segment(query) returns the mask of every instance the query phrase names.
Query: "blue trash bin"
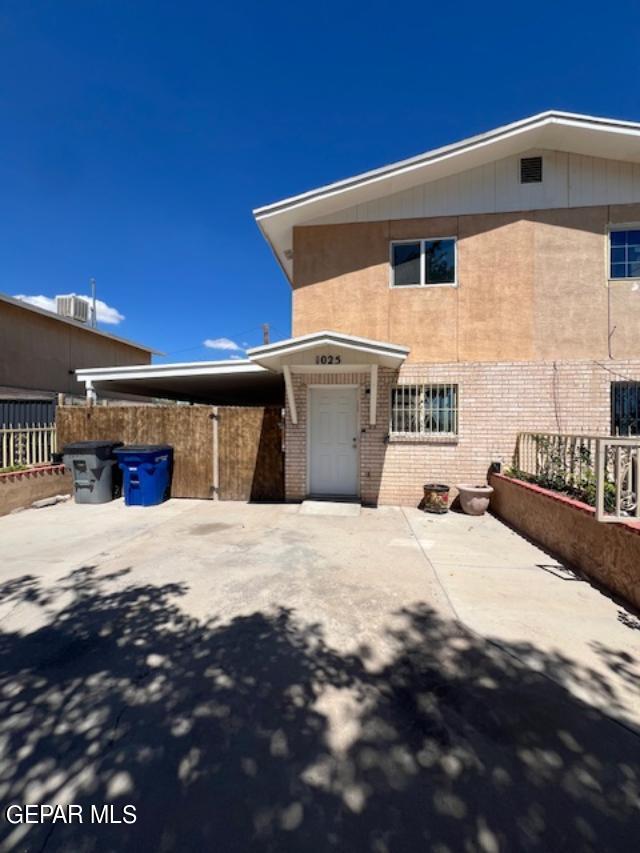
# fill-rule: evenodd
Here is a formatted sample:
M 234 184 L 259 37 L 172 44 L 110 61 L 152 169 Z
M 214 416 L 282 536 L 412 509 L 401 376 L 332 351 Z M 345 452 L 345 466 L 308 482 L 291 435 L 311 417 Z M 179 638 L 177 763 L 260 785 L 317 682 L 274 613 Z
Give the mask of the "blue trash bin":
M 159 504 L 169 496 L 173 456 L 173 448 L 168 445 L 130 445 L 117 448 L 114 452 L 123 475 L 123 483 L 122 490 L 126 505 L 150 506 Z

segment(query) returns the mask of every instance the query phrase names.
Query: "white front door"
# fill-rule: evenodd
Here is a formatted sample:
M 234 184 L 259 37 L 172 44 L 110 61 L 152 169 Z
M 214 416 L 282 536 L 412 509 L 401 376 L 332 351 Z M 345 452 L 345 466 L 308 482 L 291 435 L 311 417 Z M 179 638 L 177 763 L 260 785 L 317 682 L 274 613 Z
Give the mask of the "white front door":
M 310 389 L 309 446 L 309 491 L 311 495 L 345 497 L 358 496 L 358 439 L 357 416 L 357 388 L 332 386 Z

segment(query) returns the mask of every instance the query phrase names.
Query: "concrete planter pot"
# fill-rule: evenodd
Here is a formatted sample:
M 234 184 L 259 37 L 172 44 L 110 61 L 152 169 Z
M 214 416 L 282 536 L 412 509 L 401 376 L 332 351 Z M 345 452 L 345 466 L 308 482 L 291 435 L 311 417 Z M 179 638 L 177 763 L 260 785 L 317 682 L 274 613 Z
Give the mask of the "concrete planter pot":
M 457 487 L 459 494 L 459 498 L 461 507 L 466 514 L 477 516 L 484 514 L 489 506 L 491 496 L 494 490 L 490 485 L 481 485 L 459 484 Z

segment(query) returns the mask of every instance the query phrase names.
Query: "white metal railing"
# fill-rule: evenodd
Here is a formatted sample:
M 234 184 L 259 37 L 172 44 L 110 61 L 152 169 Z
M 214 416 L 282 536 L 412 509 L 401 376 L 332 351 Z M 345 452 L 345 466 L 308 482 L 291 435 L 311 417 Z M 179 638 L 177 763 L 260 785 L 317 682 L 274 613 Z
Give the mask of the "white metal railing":
M 640 503 L 638 491 L 640 484 L 640 437 L 605 437 L 597 439 L 596 452 L 596 516 L 599 521 L 607 522 L 623 520 L 630 518 L 640 519 Z
M 31 466 L 51 463 L 52 454 L 57 451 L 55 424 L 39 424 L 27 427 L 19 426 L 8 428 L 4 426 L 0 428 L 0 469 L 22 466 Z
M 548 488 L 573 495 L 596 509 L 596 516 L 599 521 L 616 521 L 640 517 L 640 502 L 637 497 L 640 480 L 640 436 L 620 437 L 585 434 L 519 433 L 514 458 L 514 473 Z
M 514 457 L 514 468 L 553 488 L 561 489 L 565 487 L 588 493 L 592 491 L 595 499 L 595 466 L 596 444 L 603 435 L 587 434 L 567 434 L 522 432 L 518 435 Z

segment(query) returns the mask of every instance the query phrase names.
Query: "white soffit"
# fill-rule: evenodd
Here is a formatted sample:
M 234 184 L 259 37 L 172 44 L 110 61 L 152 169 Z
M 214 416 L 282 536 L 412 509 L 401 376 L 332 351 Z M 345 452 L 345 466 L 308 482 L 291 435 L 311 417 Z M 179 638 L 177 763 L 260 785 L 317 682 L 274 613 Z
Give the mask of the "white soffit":
M 640 162 L 640 123 L 621 121 L 563 112 L 548 111 L 381 168 L 377 169 L 255 209 L 253 215 L 289 280 L 292 274 L 292 260 L 288 255 L 292 247 L 292 228 L 351 206 L 387 196 L 531 149 L 542 148 L 634 163 Z

